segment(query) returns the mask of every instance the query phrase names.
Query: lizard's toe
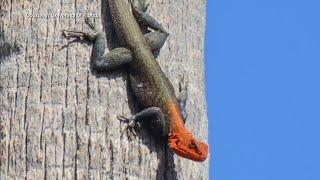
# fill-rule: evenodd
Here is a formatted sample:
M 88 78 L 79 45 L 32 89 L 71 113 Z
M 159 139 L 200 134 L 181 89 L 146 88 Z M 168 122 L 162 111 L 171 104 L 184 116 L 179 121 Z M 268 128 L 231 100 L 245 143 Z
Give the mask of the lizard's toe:
M 149 6 L 149 3 L 146 2 L 146 0 L 129 0 L 130 3 L 132 8 L 136 11 L 139 11 L 141 13 L 145 13 L 147 10 Z
M 140 127 L 140 124 L 139 123 L 135 121 L 134 117 L 126 118 L 128 117 L 121 116 L 117 116 L 117 119 L 125 123 L 127 123 L 127 125 L 125 129 L 121 132 L 121 136 L 123 136 L 124 133 L 127 132 L 127 135 L 129 139 L 130 140 L 134 139 L 137 135 L 135 127 Z
M 97 32 L 97 30 L 95 26 L 95 25 L 92 20 L 87 17 L 85 17 L 85 22 L 93 31 Z
M 184 74 L 180 76 L 179 77 L 180 81 L 179 79 L 179 92 L 182 92 L 183 90 L 187 90 L 189 85 L 189 82 L 188 77 L 184 77 L 186 76 L 188 76 Z
M 117 116 L 117 119 L 120 121 L 127 123 L 129 123 L 129 118 L 127 118 L 123 116 Z

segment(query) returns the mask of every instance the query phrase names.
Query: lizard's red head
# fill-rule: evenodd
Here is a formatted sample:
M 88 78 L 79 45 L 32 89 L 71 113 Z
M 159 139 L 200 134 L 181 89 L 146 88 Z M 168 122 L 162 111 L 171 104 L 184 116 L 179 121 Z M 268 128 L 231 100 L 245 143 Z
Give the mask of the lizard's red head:
M 200 162 L 204 161 L 206 158 L 208 154 L 208 146 L 207 144 L 200 141 L 193 137 L 193 136 L 184 126 L 184 124 L 181 117 L 179 109 L 178 109 L 176 104 L 169 100 L 166 105 L 169 113 L 169 117 L 171 118 L 171 128 L 168 139 L 168 144 L 171 149 L 177 154 L 185 158 Z
M 171 149 L 177 154 L 182 157 L 196 161 L 201 162 L 205 160 L 208 154 L 208 145 L 194 138 L 191 133 L 186 133 L 184 134 L 180 134 L 170 135 L 168 139 L 168 144 Z

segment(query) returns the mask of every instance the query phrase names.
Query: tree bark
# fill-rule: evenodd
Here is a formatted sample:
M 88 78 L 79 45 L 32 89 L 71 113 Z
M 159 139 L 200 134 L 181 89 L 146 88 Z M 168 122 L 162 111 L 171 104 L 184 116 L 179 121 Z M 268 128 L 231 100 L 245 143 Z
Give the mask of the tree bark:
M 172 154 L 166 145 L 158 144 L 147 130 L 141 129 L 138 133 L 138 137 L 130 141 L 126 134 L 120 135 L 126 125 L 117 120 L 117 115 L 129 116 L 137 112 L 137 107 L 130 90 L 127 73 L 123 70 L 102 74 L 93 72 L 90 66 L 91 44 L 76 41 L 72 42 L 63 38 L 61 34 L 61 29 L 88 30 L 84 22 L 84 15 L 98 15 L 94 20 L 99 28 L 105 31 L 107 35 L 107 46 L 111 49 L 117 46 L 108 11 L 107 0 L 97 1 L 87 1 L 83 0 L 69 1 L 38 0 L 30 1 L 17 1 L 0 0 L 0 145 L 0 179 L 134 179 L 208 179 L 208 159 L 203 163 L 197 163 Z M 170 35 L 157 59 L 174 86 L 177 93 L 179 77 L 184 75 L 189 81 L 187 108 L 188 117 L 186 125 L 196 136 L 205 141 L 207 137 L 207 123 L 204 80 L 204 59 L 205 1 L 170 0 L 166 1 L 158 0 L 151 0 L 149 8 L 150 14 L 156 18 L 168 31 Z M 57 17 L 59 15 L 79 15 L 74 17 Z M 47 14 L 50 17 L 39 17 Z

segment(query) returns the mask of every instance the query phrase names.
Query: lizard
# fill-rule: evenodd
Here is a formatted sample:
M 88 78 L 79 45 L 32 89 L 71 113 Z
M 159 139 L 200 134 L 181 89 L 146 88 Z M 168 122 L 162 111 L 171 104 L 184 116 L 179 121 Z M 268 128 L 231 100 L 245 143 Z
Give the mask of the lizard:
M 156 60 L 157 54 L 167 38 L 169 34 L 156 20 L 147 13 L 148 6 L 144 0 L 138 0 L 138 3 L 130 1 L 131 7 L 131 13 L 125 0 L 108 0 L 112 20 L 117 34 L 123 46 L 114 49 L 105 54 L 105 37 L 104 33 L 99 31 L 87 17 L 85 21 L 94 32 L 89 32 L 66 30 L 62 31 L 64 37 L 69 38 L 71 37 L 76 38 L 85 39 L 93 42 L 93 50 L 92 65 L 95 70 L 100 71 L 108 71 L 120 68 L 127 67 L 128 70 L 130 86 L 136 98 L 141 106 L 141 111 L 130 117 L 118 116 L 117 118 L 128 123 L 126 129 L 132 130 L 142 123 L 150 128 L 153 135 L 160 138 L 164 139 L 171 150 L 176 154 L 180 156 L 194 161 L 201 162 L 205 160 L 208 154 L 208 145 L 195 137 L 184 125 L 186 117 L 185 107 L 187 98 L 187 84 L 183 86 L 179 84 L 180 95 L 176 96 L 173 86 L 165 74 Z M 143 34 L 141 23 L 154 31 Z

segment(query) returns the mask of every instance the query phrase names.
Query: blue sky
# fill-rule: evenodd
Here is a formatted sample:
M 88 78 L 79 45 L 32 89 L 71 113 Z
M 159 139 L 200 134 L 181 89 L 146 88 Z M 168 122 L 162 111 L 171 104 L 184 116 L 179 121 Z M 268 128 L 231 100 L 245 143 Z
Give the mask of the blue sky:
M 209 128 L 209 139 L 211 155 L 210 168 L 210 179 L 219 180 L 320 180 L 320 8 L 320 0 L 314 0 L 223 0 L 207 0 L 207 16 L 205 56 L 206 60 L 206 93 L 208 106 Z

